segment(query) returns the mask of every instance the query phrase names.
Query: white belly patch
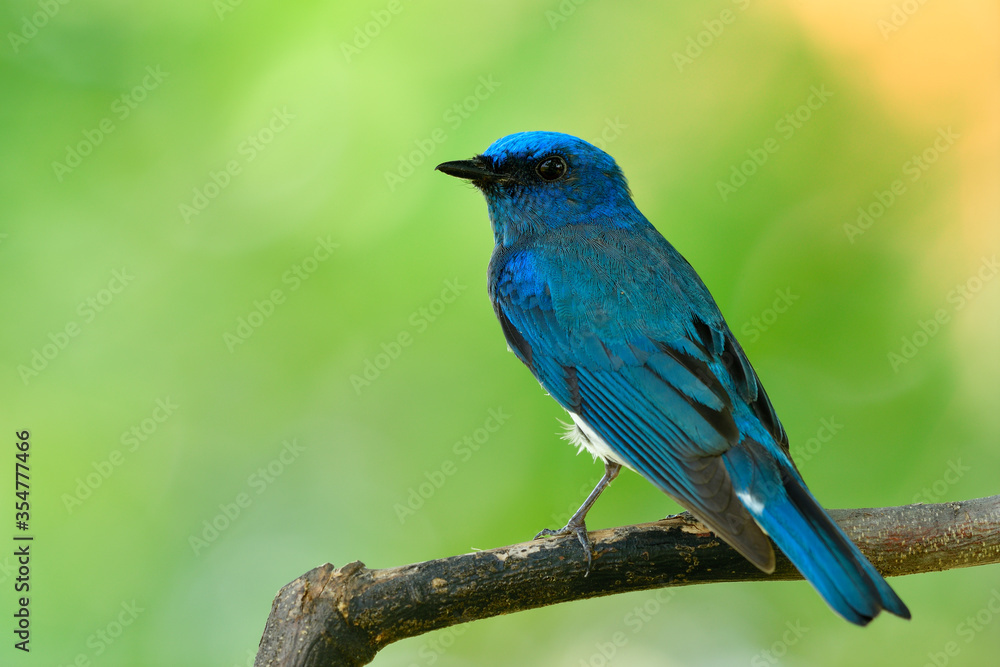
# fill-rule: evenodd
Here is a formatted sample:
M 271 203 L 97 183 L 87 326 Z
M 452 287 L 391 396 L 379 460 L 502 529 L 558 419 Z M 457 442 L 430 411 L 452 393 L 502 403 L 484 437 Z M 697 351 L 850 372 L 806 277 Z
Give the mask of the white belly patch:
M 578 448 L 578 454 L 585 450 L 592 454 L 595 460 L 598 458 L 620 464 L 630 469 L 627 463 L 623 462 L 600 436 L 575 413 L 568 412 L 574 422 L 570 424 L 561 421 L 566 430 L 562 437 Z

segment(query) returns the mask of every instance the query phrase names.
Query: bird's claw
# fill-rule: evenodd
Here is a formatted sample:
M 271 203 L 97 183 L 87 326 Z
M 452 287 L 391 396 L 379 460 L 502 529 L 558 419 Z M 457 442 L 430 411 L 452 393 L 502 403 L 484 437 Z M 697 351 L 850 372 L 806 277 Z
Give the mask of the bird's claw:
M 584 577 L 588 576 L 591 569 L 593 550 L 585 523 L 585 518 L 588 512 L 605 487 L 617 476 L 621 468 L 621 464 L 605 460 L 605 473 L 594 489 L 582 505 L 563 528 L 557 530 L 547 529 L 541 531 L 534 537 L 537 539 L 548 536 L 557 536 L 575 535 L 582 546 L 587 559 Z
M 559 537 L 571 535 L 575 535 L 583 548 L 587 561 L 584 577 L 588 576 L 591 569 L 593 548 L 586 527 L 585 523 L 581 521 L 577 523 L 571 520 L 567 525 L 560 529 L 544 529 L 535 536 L 535 540 L 544 537 Z

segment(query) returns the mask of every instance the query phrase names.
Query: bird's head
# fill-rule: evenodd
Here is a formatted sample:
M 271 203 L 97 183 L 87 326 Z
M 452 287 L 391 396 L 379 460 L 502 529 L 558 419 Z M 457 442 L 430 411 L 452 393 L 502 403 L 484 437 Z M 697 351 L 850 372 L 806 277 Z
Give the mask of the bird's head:
M 572 224 L 586 224 L 614 227 L 626 227 L 644 220 L 634 205 L 625 177 L 612 157 L 592 144 L 570 135 L 552 132 L 531 131 L 508 135 L 494 142 L 485 152 L 470 159 L 441 163 L 436 169 L 446 174 L 469 180 L 485 195 L 497 244 L 509 245 L 527 235 L 541 234 L 550 229 Z

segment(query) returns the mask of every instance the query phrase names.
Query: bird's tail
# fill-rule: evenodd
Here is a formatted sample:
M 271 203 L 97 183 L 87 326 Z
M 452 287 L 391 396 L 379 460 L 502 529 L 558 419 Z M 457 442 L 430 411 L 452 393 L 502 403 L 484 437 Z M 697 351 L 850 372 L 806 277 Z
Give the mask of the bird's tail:
M 866 625 L 883 609 L 903 618 L 910 619 L 910 611 L 884 579 L 817 502 L 783 452 L 777 456 L 765 450 L 764 446 L 748 438 L 723 456 L 738 496 L 757 522 L 833 609 L 847 620 L 862 626 Z

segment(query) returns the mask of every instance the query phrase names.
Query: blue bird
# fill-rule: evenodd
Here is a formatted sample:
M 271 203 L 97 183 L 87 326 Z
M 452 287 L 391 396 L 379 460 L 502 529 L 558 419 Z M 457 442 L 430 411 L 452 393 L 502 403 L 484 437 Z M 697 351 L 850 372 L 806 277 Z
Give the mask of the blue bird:
M 541 531 L 541 535 L 575 535 L 586 550 L 588 573 L 592 554 L 584 516 L 623 465 L 634 470 L 684 507 L 763 572 L 772 573 L 776 562 L 769 536 L 835 611 L 852 623 L 865 626 L 883 609 L 903 618 L 911 618 L 905 604 L 811 495 L 791 459 L 787 436 L 762 385 L 704 283 L 690 265 L 637 209 L 622 171 L 610 155 L 577 137 L 551 132 L 520 132 L 497 140 L 481 156 L 439 164 L 436 170 L 471 181 L 485 196 L 496 242 L 488 270 L 488 292 L 508 345 L 552 397 L 571 414 L 568 439 L 604 461 L 606 473 L 564 529 Z

